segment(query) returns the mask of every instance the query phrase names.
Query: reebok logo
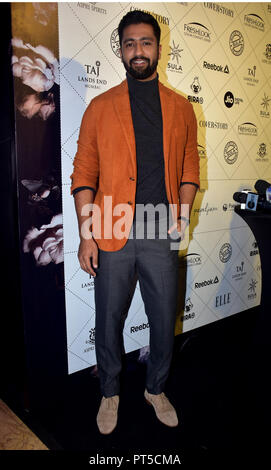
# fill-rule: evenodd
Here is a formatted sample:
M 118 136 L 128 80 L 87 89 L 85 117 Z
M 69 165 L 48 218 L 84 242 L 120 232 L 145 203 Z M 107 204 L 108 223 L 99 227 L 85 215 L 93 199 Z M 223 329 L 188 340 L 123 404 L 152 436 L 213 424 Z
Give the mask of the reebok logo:
M 214 284 L 218 283 L 219 281 L 218 277 L 217 276 L 213 279 L 210 279 L 206 281 L 200 282 L 198 283 L 197 281 L 195 284 L 195 288 L 199 288 Z
M 212 64 L 205 61 L 203 63 L 203 68 L 207 68 L 207 69 L 220 72 L 229 74 L 229 69 L 228 65 L 223 66 L 221 65 L 217 65 L 214 63 L 212 63 Z
M 146 324 L 144 323 L 138 326 L 133 326 L 130 328 L 130 332 L 133 333 L 138 331 L 143 330 L 147 328 L 149 328 L 149 323 Z

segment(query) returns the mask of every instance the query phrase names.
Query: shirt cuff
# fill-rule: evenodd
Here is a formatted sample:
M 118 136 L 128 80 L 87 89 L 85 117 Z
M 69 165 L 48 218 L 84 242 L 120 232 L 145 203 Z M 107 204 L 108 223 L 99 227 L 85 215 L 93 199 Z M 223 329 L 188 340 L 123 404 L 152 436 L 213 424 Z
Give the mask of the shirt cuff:
M 181 182 L 180 186 L 181 186 L 185 184 L 189 184 L 193 185 L 198 188 L 199 188 L 199 185 L 197 183 L 191 182 Z
M 72 192 L 73 197 L 77 192 L 78 192 L 82 190 L 89 189 L 95 192 L 95 189 L 89 186 L 80 186 L 82 187 L 75 188 Z

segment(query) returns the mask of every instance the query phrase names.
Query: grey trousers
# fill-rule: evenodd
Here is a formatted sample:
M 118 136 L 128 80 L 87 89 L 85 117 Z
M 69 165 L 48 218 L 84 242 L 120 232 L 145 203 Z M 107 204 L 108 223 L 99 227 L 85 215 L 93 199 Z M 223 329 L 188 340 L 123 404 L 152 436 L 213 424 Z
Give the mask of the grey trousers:
M 135 276 L 139 281 L 140 289 L 150 329 L 150 353 L 147 361 L 146 388 L 150 394 L 158 394 L 163 391 L 168 375 L 172 357 L 178 293 L 178 250 L 170 250 L 172 239 L 165 229 L 164 232 L 165 239 L 158 238 L 158 224 L 154 222 L 154 239 L 147 239 L 142 230 L 145 224 L 139 224 L 134 221 L 128 240 L 121 250 L 110 252 L 99 250 L 98 266 L 94 280 L 96 316 L 95 339 L 97 365 L 102 395 L 108 397 L 119 394 L 120 388 L 119 379 L 122 363 L 121 359 L 122 349 L 122 319 L 132 287 L 135 283 Z M 139 228 L 144 238 L 136 238 L 134 231 Z

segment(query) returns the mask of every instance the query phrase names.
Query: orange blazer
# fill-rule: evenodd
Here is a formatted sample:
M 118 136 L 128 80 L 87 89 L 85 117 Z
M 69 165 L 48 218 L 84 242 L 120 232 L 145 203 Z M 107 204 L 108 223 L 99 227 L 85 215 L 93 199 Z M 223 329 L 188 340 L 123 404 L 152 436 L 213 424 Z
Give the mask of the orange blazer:
M 113 210 L 116 205 L 128 203 L 131 215 L 126 226 L 128 234 L 132 224 L 135 202 L 137 176 L 136 145 L 129 98 L 128 83 L 126 79 L 122 83 L 99 95 L 90 102 L 83 116 L 79 135 L 77 152 L 74 161 L 74 170 L 72 176 L 71 194 L 74 189 L 83 186 L 90 186 L 96 191 L 94 202 L 99 210 L 94 213 L 92 220 L 92 233 L 100 249 L 107 251 L 116 251 L 122 248 L 127 241 L 127 235 L 121 239 L 114 235 L 114 230 L 107 230 L 106 217 L 110 215 L 112 225 L 120 219 L 123 213 L 114 214 Z M 178 209 L 173 214 L 174 221 L 180 212 L 179 189 L 181 183 L 188 182 L 199 185 L 199 159 L 197 147 L 197 122 L 191 103 L 180 95 L 166 87 L 159 81 L 159 88 L 163 125 L 163 141 L 165 182 L 168 201 Z M 95 227 L 96 214 L 101 218 L 101 226 Z

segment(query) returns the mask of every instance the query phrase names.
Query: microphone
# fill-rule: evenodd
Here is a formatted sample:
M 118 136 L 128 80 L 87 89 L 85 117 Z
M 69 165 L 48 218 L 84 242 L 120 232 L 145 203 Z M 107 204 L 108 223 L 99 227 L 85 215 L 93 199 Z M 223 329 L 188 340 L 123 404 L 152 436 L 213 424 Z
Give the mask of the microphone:
M 233 194 L 233 199 L 240 204 L 241 204 L 241 209 L 246 210 L 254 211 L 258 210 L 262 210 L 271 211 L 271 203 L 267 201 L 261 200 L 259 195 L 255 193 L 246 190 L 241 192 L 237 192 Z
M 257 180 L 257 181 L 254 186 L 258 194 L 264 197 L 266 201 L 271 202 L 271 184 L 267 182 L 264 180 Z

